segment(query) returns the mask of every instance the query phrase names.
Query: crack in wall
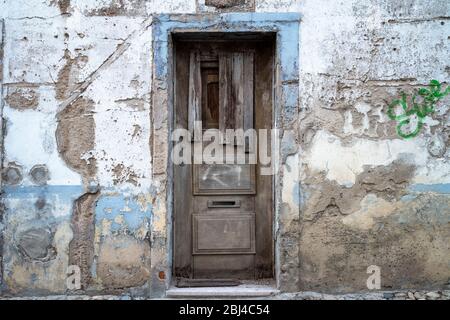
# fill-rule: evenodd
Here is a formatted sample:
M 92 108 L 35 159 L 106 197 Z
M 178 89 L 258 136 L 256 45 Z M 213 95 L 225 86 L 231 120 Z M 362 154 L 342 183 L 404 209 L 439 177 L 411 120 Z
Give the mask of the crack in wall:
M 119 44 L 116 49 L 101 63 L 99 67 L 92 72 L 88 77 L 77 86 L 73 90 L 69 96 L 65 100 L 61 102 L 58 108 L 60 112 L 66 108 L 79 98 L 94 81 L 94 80 L 98 78 L 101 72 L 107 68 L 122 55 L 130 47 L 133 40 L 144 32 L 148 28 L 152 25 L 153 18 L 151 17 L 146 19 L 142 22 L 140 27 L 128 35 L 123 43 Z
M 70 14 L 68 13 L 65 13 L 56 15 L 48 16 L 44 16 L 46 17 L 40 16 L 29 16 L 17 18 L 5 18 L 8 20 L 16 21 L 27 20 L 31 20 L 36 19 L 43 20 L 52 19 L 65 16 L 70 16 Z
M 396 24 L 413 23 L 413 24 L 426 22 L 439 21 L 446 20 L 450 20 L 450 17 L 448 16 L 436 16 L 438 17 L 434 17 L 422 19 L 389 19 L 387 22 L 391 24 Z

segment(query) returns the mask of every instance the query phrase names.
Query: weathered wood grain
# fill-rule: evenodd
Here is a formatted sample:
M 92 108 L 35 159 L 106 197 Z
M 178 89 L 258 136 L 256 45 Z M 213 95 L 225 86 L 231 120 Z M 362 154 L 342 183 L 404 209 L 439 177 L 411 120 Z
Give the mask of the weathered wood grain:
M 202 90 L 201 70 L 200 59 L 200 52 L 196 50 L 190 51 L 189 70 L 189 107 L 188 112 L 189 130 L 194 140 L 198 140 L 201 136 L 202 132 L 201 127 L 198 126 L 198 122 L 201 121 L 201 112 Z

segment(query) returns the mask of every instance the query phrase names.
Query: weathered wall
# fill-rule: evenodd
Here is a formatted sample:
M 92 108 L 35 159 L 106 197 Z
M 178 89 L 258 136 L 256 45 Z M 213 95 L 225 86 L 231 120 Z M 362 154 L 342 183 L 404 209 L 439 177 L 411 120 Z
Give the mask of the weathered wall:
M 167 133 L 158 131 L 160 123 L 168 120 L 159 105 L 152 105 L 152 16 L 156 13 L 195 13 L 221 11 L 301 12 L 299 71 L 300 100 L 288 114 L 294 132 L 283 136 L 282 152 L 288 173 L 283 179 L 279 221 L 281 248 L 277 255 L 281 263 L 278 276 L 282 290 L 356 291 L 365 289 L 367 267 L 374 264 L 382 268 L 382 288 L 425 287 L 443 287 L 449 279 L 450 155 L 450 121 L 449 100 L 445 100 L 417 137 L 406 141 L 396 135 L 394 122 L 386 117 L 387 104 L 403 90 L 408 91 L 427 84 L 431 79 L 449 82 L 450 2 L 443 0 L 384 0 L 374 1 L 278 0 L 232 1 L 238 5 L 230 8 L 221 0 L 159 1 L 1 0 L 0 7 L 3 39 L 0 50 L 3 125 L 2 202 L 0 213 L 2 276 L 2 293 L 12 295 L 67 293 L 66 270 L 68 265 L 79 265 L 81 273 L 81 291 L 109 293 L 128 291 L 132 294 L 158 296 L 170 269 L 162 248 L 169 234 L 164 218 L 166 185 L 158 179 L 166 167 L 156 153 L 166 147 L 155 145 Z
M 386 288 L 424 287 L 443 287 L 450 277 L 449 225 L 450 213 L 449 120 L 449 98 L 439 104 L 436 114 L 429 118 L 420 135 L 409 140 L 400 139 L 395 132 L 395 122 L 386 117 L 387 105 L 403 91 L 409 92 L 433 79 L 449 82 L 450 22 L 450 3 L 446 1 L 409 1 L 346 1 L 342 3 L 325 1 L 304 1 L 299 9 L 304 14 L 302 26 L 300 84 L 301 91 L 299 136 L 301 149 L 299 154 L 300 168 L 300 232 L 298 237 L 300 266 L 298 275 L 300 288 L 318 290 L 346 290 L 365 289 L 366 267 L 374 264 L 381 268 L 382 286 Z

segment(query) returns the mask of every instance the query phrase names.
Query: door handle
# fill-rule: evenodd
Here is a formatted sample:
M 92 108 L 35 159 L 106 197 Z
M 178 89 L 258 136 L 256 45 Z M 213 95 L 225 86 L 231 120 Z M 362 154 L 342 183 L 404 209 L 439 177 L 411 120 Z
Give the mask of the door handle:
M 239 208 L 241 205 L 241 201 L 239 200 L 208 200 L 207 203 L 208 208 Z

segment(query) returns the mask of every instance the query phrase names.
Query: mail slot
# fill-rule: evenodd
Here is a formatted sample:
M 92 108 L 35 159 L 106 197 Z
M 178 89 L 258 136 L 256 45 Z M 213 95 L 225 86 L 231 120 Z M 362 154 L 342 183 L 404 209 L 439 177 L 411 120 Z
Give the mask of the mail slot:
M 240 200 L 208 200 L 207 204 L 208 208 L 238 208 L 242 205 L 241 204 Z

